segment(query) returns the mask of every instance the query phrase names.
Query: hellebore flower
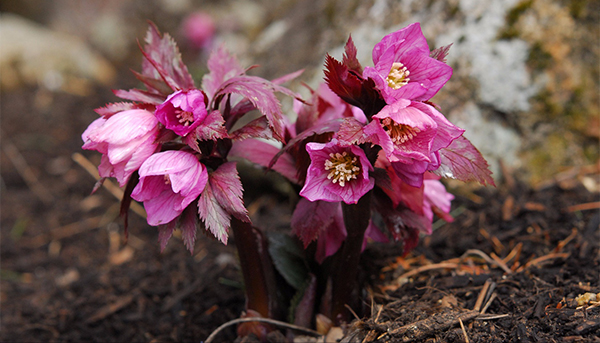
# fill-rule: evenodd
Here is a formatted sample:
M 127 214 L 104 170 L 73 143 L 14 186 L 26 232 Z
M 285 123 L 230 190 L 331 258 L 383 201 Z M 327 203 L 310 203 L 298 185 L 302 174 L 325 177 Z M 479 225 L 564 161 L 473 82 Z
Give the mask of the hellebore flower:
M 384 107 L 379 113 L 373 116 L 373 121 L 365 127 L 365 133 L 372 135 L 375 143 L 381 146 L 390 162 L 399 162 L 412 163 L 412 160 L 421 161 L 430 161 L 429 157 L 433 141 L 436 136 L 437 128 L 437 123 L 429 116 L 413 106 L 411 101 L 403 99 Z
M 207 170 L 194 154 L 188 152 L 171 150 L 158 153 L 153 155 L 144 162 L 139 170 L 140 179 L 138 184 L 134 189 L 131 195 L 133 199 L 143 202 L 147 213 L 147 223 L 153 226 L 169 223 L 183 212 L 186 207 L 199 196 L 204 189 L 208 179 Z
M 362 149 L 356 146 L 341 146 L 335 138 L 330 142 L 325 144 L 317 143 L 307 143 L 306 148 L 311 160 L 311 164 L 308 168 L 305 184 L 299 194 L 311 201 L 321 200 L 330 202 L 343 201 L 348 204 L 357 203 L 361 197 L 374 187 L 374 179 L 369 176 L 369 172 L 374 170 Z
M 84 142 L 82 148 L 88 150 L 96 150 L 103 154 L 101 162 L 98 168 L 101 177 L 115 177 L 121 186 L 125 185 L 131 176 L 142 164 L 145 160 L 157 150 L 158 145 L 155 141 L 158 135 L 158 122 L 153 113 L 140 109 L 134 109 L 116 113 L 107 119 L 101 117 L 91 123 L 81 136 Z
M 425 171 L 437 169 L 440 165 L 439 150 L 448 147 L 454 140 L 462 135 L 464 130 L 452 124 L 443 115 L 428 104 L 402 99 L 390 105 L 385 106 L 379 113 L 373 116 L 373 121 L 364 127 L 364 133 L 371 138 L 372 143 L 380 145 L 386 156 L 402 180 L 415 187 L 420 187 L 423 179 L 422 175 Z
M 426 40 L 422 33 L 419 23 L 415 23 L 388 35 L 375 45 L 372 54 L 374 67 L 365 67 L 363 73 L 365 79 L 372 78 L 387 104 L 392 103 L 399 99 L 406 99 L 423 101 L 428 100 L 436 94 L 450 78 L 452 74 L 452 68 L 437 59 L 430 57 L 430 51 Z
M 156 117 L 166 128 L 171 130 L 181 136 L 186 136 L 202 123 L 207 116 L 207 112 L 204 93 L 196 88 L 188 91 L 181 90 L 172 94 L 161 104 L 156 107 Z

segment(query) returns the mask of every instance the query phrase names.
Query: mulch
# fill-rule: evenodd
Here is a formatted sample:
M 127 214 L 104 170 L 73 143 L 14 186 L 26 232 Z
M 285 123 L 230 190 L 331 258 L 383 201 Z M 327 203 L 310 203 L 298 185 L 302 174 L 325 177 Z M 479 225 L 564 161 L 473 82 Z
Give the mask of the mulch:
M 71 157 L 81 146 L 79 135 L 95 117 L 92 108 L 101 106 L 111 95 L 100 93 L 95 100 L 63 94 L 52 94 L 48 105 L 30 100 L 45 96 L 32 88 L 3 94 L 2 109 L 1 289 L 0 296 L 2 315 L 0 338 L 2 342 L 64 341 L 81 342 L 199 342 L 206 339 L 219 325 L 239 317 L 244 308 L 244 295 L 233 241 L 226 247 L 208 237 L 200 237 L 192 255 L 177 238 L 170 242 L 164 252 L 160 254 L 156 231 L 132 213 L 128 244 L 124 244 L 119 222 L 117 200 L 105 188 L 90 196 L 94 179 Z M 509 177 L 495 189 L 457 190 L 458 194 L 452 208 L 457 220 L 439 227 L 406 257 L 395 244 L 376 244 L 366 250 L 360 264 L 366 281 L 360 318 L 344 327 L 343 342 L 600 342 L 600 308 L 596 294 L 600 292 L 600 268 L 598 195 L 582 185 L 598 181 L 598 165 L 567 170 L 553 180 L 533 188 Z M 281 229 L 289 220 L 290 204 L 275 187 L 261 188 L 272 180 L 265 176 L 259 188 L 249 190 L 246 201 L 256 224 Z M 228 342 L 236 339 L 234 328 L 221 331 L 217 341 Z M 94 163 L 98 162 L 96 154 L 84 153 Z

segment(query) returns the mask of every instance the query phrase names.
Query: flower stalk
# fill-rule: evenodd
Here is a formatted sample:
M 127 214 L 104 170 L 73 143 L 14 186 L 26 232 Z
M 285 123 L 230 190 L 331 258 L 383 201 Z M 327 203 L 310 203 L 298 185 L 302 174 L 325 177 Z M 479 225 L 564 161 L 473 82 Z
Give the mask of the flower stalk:
M 371 190 L 355 204 L 342 204 L 342 212 L 347 232 L 347 236 L 336 258 L 333 276 L 333 288 L 335 291 L 332 296 L 332 312 L 331 317 L 339 324 L 350 320 L 349 312 L 346 306 L 350 304 L 351 296 L 357 289 L 357 277 L 359 268 L 359 264 L 365 233 L 369 224 L 371 213 Z

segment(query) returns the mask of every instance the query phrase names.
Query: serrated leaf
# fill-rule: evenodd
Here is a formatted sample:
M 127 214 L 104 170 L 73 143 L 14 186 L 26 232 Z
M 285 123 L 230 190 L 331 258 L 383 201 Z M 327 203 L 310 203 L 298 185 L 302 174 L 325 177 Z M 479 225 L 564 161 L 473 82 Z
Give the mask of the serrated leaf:
M 452 42 L 451 44 L 437 48 L 430 52 L 430 57 L 438 60 L 442 62 L 446 63 L 446 58 L 449 52 L 449 50 L 452 45 Z
M 222 208 L 216 199 L 210 183 L 210 174 L 209 177 L 209 181 L 200 196 L 198 203 L 198 213 L 208 230 L 219 240 L 226 245 L 228 238 L 228 231 L 230 227 L 230 220 L 231 216 Z
M 456 139 L 446 148 L 439 150 L 441 164 L 439 168 L 432 173 L 444 177 L 457 179 L 463 181 L 476 181 L 485 186 L 487 184 L 495 186 L 494 180 L 491 176 L 492 172 L 488 169 L 489 167 L 487 162 L 475 146 L 464 136 L 461 136 Z
M 195 211 L 192 210 L 190 206 L 184 210 L 179 222 L 179 227 L 181 230 L 182 239 L 186 247 L 190 252 L 190 254 L 193 254 L 195 242 L 196 241 L 199 221 L 198 216 L 195 215 Z
M 146 44 L 142 52 L 144 55 L 145 59 L 142 65 L 142 75 L 154 79 L 161 79 L 173 90 L 185 90 L 195 88 L 193 80 L 181 58 L 179 50 L 175 42 L 166 32 L 162 37 L 157 27 L 151 23 L 147 32 L 145 40 Z M 161 92 L 159 88 L 154 88 L 157 92 Z
M 357 120 L 353 118 L 344 118 L 343 122 L 341 123 L 340 127 L 335 136 L 343 145 L 357 145 L 365 143 L 367 141 L 367 137 L 362 130 L 364 125 Z
M 185 137 L 184 140 L 187 144 L 195 144 L 195 140 L 216 140 L 220 139 L 229 138 L 226 128 L 224 126 L 225 122 L 219 111 L 215 110 L 210 112 L 205 118 L 201 124 L 195 129 L 194 134 L 191 134 Z
M 287 282 L 289 284 L 297 290 L 301 289 L 305 285 L 308 274 L 308 268 L 304 259 L 304 251 L 297 241 L 287 234 L 283 233 L 272 232 L 268 235 L 269 243 L 268 248 L 273 262 L 277 270 Z
M 273 139 L 272 133 L 269 127 L 269 124 L 266 116 L 262 116 L 248 123 L 247 124 L 231 133 L 230 137 L 234 140 L 244 140 L 250 138 L 254 138 Z
M 242 198 L 243 194 L 243 188 L 238 175 L 235 162 L 227 162 L 213 172 L 209 174 L 209 179 L 198 201 L 198 212 L 206 227 L 221 241 L 225 244 L 227 243 L 227 232 L 230 226 L 231 215 L 243 222 L 250 222 L 250 219 L 244 206 Z
M 165 99 L 164 97 L 145 91 L 137 89 L 132 89 L 130 90 L 113 90 L 113 93 L 118 97 L 128 100 L 157 105 L 163 103 Z
M 345 46 L 345 51 L 342 62 L 348 69 L 355 72 L 360 75 L 362 75 L 363 68 L 357 58 L 357 51 L 356 47 L 353 42 L 351 36 L 350 36 Z
M 332 202 L 318 201 L 312 202 L 304 198 L 301 198 L 296 207 L 292 216 L 291 223 L 292 233 L 298 236 L 303 243 L 305 248 L 314 240 L 316 240 L 319 236 L 328 226 L 332 224 L 334 220 L 334 216 L 337 212 L 340 206 L 338 202 Z
M 109 103 L 102 107 L 94 109 L 97 114 L 106 118 L 107 120 L 111 116 L 117 113 L 128 110 L 139 108 L 139 106 L 133 103 L 127 102 L 118 102 L 114 103 Z
M 362 79 L 355 74 L 350 72 L 347 66 L 333 58 L 331 55 L 327 54 L 325 61 L 325 80 L 332 91 L 349 104 L 359 107 L 362 105 L 358 100 L 361 95 L 362 83 Z
M 170 222 L 166 224 L 158 226 L 158 238 L 161 254 L 164 250 L 168 242 L 172 236 L 174 230 L 175 230 L 177 219 L 175 219 Z
M 141 81 L 145 85 L 149 92 L 155 94 L 165 96 L 165 97 L 172 93 L 173 91 L 165 82 L 162 78 L 158 79 L 148 76 L 142 74 L 135 71 L 132 71 L 137 79 Z
M 373 80 L 369 78 L 365 80 L 360 75 L 329 55 L 327 55 L 325 62 L 325 80 L 330 89 L 342 99 L 348 103 L 361 109 L 368 118 L 380 111 L 386 104 L 376 88 Z
M 304 69 L 299 70 L 282 76 L 278 78 L 272 80 L 271 82 L 276 85 L 280 85 L 284 83 L 288 82 L 296 78 L 301 75 L 304 71 Z
M 216 92 L 220 89 L 222 84 L 227 80 L 233 77 L 243 74 L 244 70 L 239 64 L 236 58 L 232 55 L 222 46 L 212 52 L 207 63 L 209 73 L 203 76 L 202 87 L 203 89 L 211 99 L 215 97 Z
M 245 75 L 241 75 L 229 79 L 224 83 L 215 95 L 215 99 L 227 94 L 236 94 L 241 95 L 249 101 L 263 114 L 267 117 L 269 124 L 273 131 L 274 137 L 282 141 L 284 136 L 284 122 L 283 115 L 281 111 L 281 106 L 274 93 L 274 86 L 268 81 L 258 77 Z

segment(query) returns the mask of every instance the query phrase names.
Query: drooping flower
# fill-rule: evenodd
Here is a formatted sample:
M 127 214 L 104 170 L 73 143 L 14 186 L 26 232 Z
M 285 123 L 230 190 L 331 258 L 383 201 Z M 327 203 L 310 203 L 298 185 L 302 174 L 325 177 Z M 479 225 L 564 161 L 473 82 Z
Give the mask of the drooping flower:
M 374 67 L 365 67 L 363 73 L 365 79 L 372 78 L 387 104 L 391 104 L 400 99 L 406 99 L 423 101 L 428 100 L 436 94 L 450 78 L 452 74 L 452 68 L 437 59 L 430 57 L 430 51 L 426 40 L 422 33 L 419 23 L 415 23 L 388 35 L 375 45 L 372 54 Z
M 194 154 L 184 151 L 174 151 L 170 150 L 154 154 L 143 163 L 139 170 L 140 179 L 138 184 L 134 189 L 131 195 L 133 199 L 143 202 L 147 213 L 147 220 L 150 225 L 155 226 L 168 223 L 180 215 L 187 206 L 198 197 L 204 189 L 208 179 L 207 170 Z
M 387 158 L 403 180 L 415 187 L 420 187 L 423 173 L 428 170 L 435 170 L 440 166 L 438 150 L 448 147 L 452 142 L 463 134 L 464 130 L 454 125 L 450 122 L 432 106 L 424 103 L 401 99 L 392 104 L 386 106 L 377 114 L 373 116 L 373 121 L 364 127 L 364 133 L 371 138 L 372 143 L 380 145 L 385 153 Z
M 299 194 L 311 201 L 321 200 L 330 202 L 343 201 L 348 204 L 357 203 L 361 197 L 374 187 L 374 179 L 369 176 L 369 172 L 374 170 L 362 149 L 357 146 L 341 146 L 335 138 L 326 144 L 316 143 L 307 143 L 306 148 L 311 160 L 307 173 L 305 184 Z
M 159 144 L 155 142 L 158 134 L 158 122 L 153 113 L 140 109 L 134 109 L 116 113 L 107 119 L 101 117 L 91 123 L 82 135 L 84 143 L 82 148 L 88 150 L 96 150 L 103 154 L 101 163 L 98 168 L 101 177 L 115 177 L 121 186 L 125 185 L 131 176 L 142 164 L 148 158 L 157 150 Z
M 202 91 L 195 89 L 187 91 L 180 90 L 172 94 L 161 104 L 156 107 L 156 117 L 166 128 L 171 130 L 181 136 L 186 136 L 202 123 L 207 116 L 206 101 L 205 95 Z

